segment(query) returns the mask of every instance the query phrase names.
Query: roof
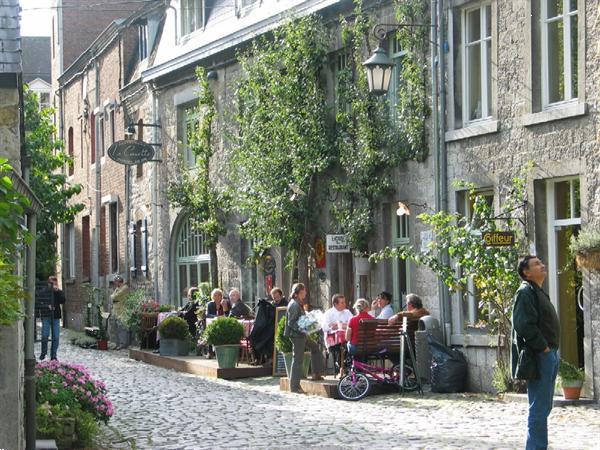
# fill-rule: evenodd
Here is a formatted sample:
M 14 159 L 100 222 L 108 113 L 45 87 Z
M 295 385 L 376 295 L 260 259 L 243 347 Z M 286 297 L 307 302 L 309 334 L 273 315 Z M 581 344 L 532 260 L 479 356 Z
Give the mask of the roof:
M 21 36 L 22 60 L 23 80 L 26 84 L 35 79 L 39 78 L 51 84 L 51 38 L 48 36 Z
M 20 9 L 18 0 L 3 0 L 0 4 L 0 73 L 18 73 L 22 72 L 21 59 L 20 28 L 19 15 Z

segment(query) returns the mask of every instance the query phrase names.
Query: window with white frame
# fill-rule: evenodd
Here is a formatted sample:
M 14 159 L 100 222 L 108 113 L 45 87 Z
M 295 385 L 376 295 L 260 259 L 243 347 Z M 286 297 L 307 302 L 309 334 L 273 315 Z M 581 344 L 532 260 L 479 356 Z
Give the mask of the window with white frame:
M 470 9 L 464 9 L 461 16 L 462 82 L 462 114 L 463 124 L 467 125 L 472 122 L 489 118 L 491 114 L 491 46 L 492 42 L 491 19 L 491 5 L 487 4 Z
M 195 131 L 198 125 L 198 119 L 196 107 L 196 102 L 191 102 L 178 108 L 178 135 L 179 139 L 181 156 L 185 166 L 190 168 L 196 166 L 196 157 L 189 145 L 190 139 L 190 134 Z
M 187 218 L 182 224 L 179 230 L 176 251 L 176 265 L 177 291 L 181 298 L 185 296 L 184 291 L 191 286 L 198 286 L 199 283 L 210 281 L 210 258 L 209 249 L 206 245 L 204 235 L 195 228 L 191 218 Z
M 578 11 L 577 0 L 540 0 L 540 20 L 541 80 L 542 88 L 541 95 L 543 108 L 559 103 L 572 100 L 578 98 L 578 78 L 577 74 L 578 62 Z
M 486 321 L 485 313 L 486 305 L 480 304 L 480 296 L 471 278 L 467 283 L 467 292 L 460 293 L 462 316 L 462 322 L 459 329 L 462 330 L 468 326 L 475 326 L 482 321 Z M 457 213 L 471 221 L 473 218 L 474 205 L 477 197 L 482 198 L 490 208 L 493 208 L 494 193 L 492 189 L 482 189 L 475 192 L 474 196 L 468 191 L 461 191 L 457 192 Z M 475 222 L 474 226 L 479 226 Z
M 64 225 L 63 238 L 63 270 L 65 279 L 70 280 L 75 279 L 76 275 L 75 268 L 76 261 L 75 260 L 75 230 L 74 223 L 68 223 Z
M 203 28 L 205 24 L 205 4 L 204 0 L 181 0 L 181 33 L 183 37 L 195 31 Z
M 138 25 L 138 48 L 139 60 L 142 61 L 147 58 L 148 54 L 148 27 L 147 22 L 143 22 Z
M 95 140 L 96 140 L 95 144 L 96 154 L 101 157 L 105 156 L 105 151 L 104 128 L 104 116 L 102 113 L 98 113 L 95 117 Z
M 118 220 L 118 202 L 115 201 L 108 204 L 109 214 L 109 225 L 108 229 L 109 233 L 108 237 L 109 239 L 108 251 L 109 255 L 109 273 L 119 273 L 119 236 L 118 229 L 119 231 Z
M 393 290 L 393 296 L 394 306 L 396 310 L 401 309 L 404 304 L 404 300 L 410 289 L 410 267 L 408 261 L 400 258 L 394 258 L 392 262 Z M 405 214 L 401 215 L 397 215 L 397 203 L 392 203 L 391 212 L 391 246 L 396 247 L 406 246 L 410 244 L 409 216 Z
M 395 120 L 396 116 L 396 108 L 398 104 L 399 91 L 402 80 L 402 59 L 407 54 L 406 50 L 402 50 L 399 39 L 393 35 L 389 41 L 389 58 L 393 61 L 394 65 L 392 69 L 392 76 L 390 82 L 388 93 L 388 97 L 390 106 L 390 111 L 392 119 Z

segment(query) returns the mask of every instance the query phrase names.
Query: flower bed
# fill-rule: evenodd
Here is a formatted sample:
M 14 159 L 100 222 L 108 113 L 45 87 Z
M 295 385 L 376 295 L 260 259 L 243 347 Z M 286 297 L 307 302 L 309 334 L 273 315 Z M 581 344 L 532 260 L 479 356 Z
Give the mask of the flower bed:
M 98 431 L 99 422 L 107 423 L 114 412 L 113 406 L 106 394 L 106 388 L 103 382 L 92 378 L 83 366 L 54 361 L 37 363 L 35 372 L 36 378 L 36 399 L 38 404 L 36 414 L 38 434 L 42 437 L 56 439 L 64 447 L 69 447 L 72 442 L 76 442 L 81 446 L 88 446 Z

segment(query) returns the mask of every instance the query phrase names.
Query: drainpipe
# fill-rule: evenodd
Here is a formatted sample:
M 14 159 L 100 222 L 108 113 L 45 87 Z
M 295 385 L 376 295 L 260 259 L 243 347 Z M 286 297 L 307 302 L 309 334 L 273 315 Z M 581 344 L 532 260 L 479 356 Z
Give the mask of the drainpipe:
M 102 157 L 99 151 L 100 150 L 96 143 L 93 143 L 95 150 L 95 159 L 96 157 L 95 166 L 95 232 L 94 247 L 96 252 L 94 281 L 97 288 L 100 288 L 100 276 L 101 256 L 100 252 L 101 228 L 101 161 Z M 100 72 L 98 60 L 94 60 L 95 76 L 95 104 L 97 108 L 100 104 Z M 94 132 L 94 136 L 97 142 L 98 140 L 97 132 Z M 95 128 L 96 123 L 90 125 Z
M 154 260 L 152 273 L 154 297 L 157 301 L 160 301 L 159 285 L 158 280 L 159 273 L 158 266 L 159 261 L 158 248 L 159 237 L 158 214 L 159 182 L 158 184 L 159 174 L 159 162 L 162 157 L 162 148 L 160 147 L 155 156 L 153 164 L 152 193 L 152 229 L 153 251 L 153 258 Z M 160 126 L 158 112 L 158 100 L 154 86 L 151 89 L 152 115 L 152 123 Z M 159 143 L 159 129 L 157 125 L 152 128 L 152 143 Z
M 447 157 L 445 140 L 446 120 L 446 84 L 445 80 L 446 72 L 445 56 L 444 52 L 445 36 L 444 9 L 444 0 L 438 0 L 437 8 L 438 38 L 439 50 L 438 57 L 439 79 L 439 105 L 438 136 L 440 180 L 440 206 L 443 211 L 448 211 L 447 165 Z M 442 316 L 444 323 L 444 333 L 447 345 L 450 343 L 451 327 L 451 297 L 447 286 L 440 282 L 441 292 L 441 300 L 443 305 Z M 449 265 L 449 256 L 447 252 L 442 253 L 442 264 Z

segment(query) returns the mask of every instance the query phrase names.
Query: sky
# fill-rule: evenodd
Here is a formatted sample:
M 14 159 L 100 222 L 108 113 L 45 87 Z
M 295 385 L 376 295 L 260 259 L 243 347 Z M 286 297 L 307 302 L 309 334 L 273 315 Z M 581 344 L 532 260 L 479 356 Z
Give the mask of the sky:
M 51 0 L 20 0 L 20 5 L 22 10 L 21 15 L 21 36 L 51 36 L 51 8 L 50 10 Z

